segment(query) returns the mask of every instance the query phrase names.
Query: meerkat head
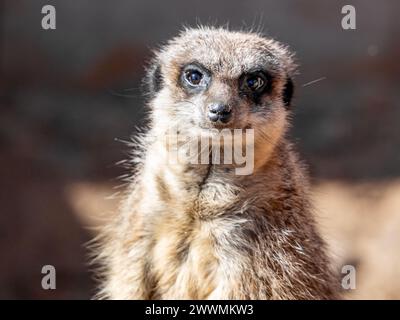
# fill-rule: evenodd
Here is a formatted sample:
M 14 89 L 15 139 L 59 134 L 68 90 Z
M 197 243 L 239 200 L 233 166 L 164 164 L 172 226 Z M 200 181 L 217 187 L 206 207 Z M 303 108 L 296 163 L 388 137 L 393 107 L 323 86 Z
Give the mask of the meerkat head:
M 292 78 L 295 68 L 291 55 L 285 47 L 277 42 L 254 33 L 229 31 L 221 28 L 204 28 L 190 29 L 184 31 L 155 54 L 146 78 L 151 97 L 150 106 L 152 110 L 152 125 L 164 129 L 171 126 L 178 126 L 182 133 L 193 135 L 202 130 L 227 128 L 232 129 L 254 129 L 256 136 L 262 143 L 273 144 L 282 136 L 285 130 L 293 92 Z

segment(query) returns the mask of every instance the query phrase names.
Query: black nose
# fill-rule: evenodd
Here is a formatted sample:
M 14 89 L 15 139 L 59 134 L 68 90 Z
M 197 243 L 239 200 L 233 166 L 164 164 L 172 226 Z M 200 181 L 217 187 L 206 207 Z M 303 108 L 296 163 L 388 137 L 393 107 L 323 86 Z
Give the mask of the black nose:
M 209 105 L 209 109 L 208 116 L 211 121 L 215 122 L 220 121 L 224 123 L 226 123 L 230 120 L 231 116 L 231 109 L 229 105 L 221 103 L 213 103 Z

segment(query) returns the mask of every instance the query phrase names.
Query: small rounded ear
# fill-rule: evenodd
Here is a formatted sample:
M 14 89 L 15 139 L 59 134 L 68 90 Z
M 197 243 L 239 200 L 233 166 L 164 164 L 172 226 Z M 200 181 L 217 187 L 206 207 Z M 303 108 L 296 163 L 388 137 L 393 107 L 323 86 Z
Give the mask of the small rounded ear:
M 149 97 L 154 97 L 160 90 L 162 86 L 163 78 L 162 80 L 161 68 L 160 63 L 154 59 L 153 59 L 149 65 L 149 66 L 146 71 L 146 75 L 144 79 L 144 81 L 145 91 L 151 96 Z
M 284 104 L 287 110 L 288 109 L 289 109 L 291 104 L 292 96 L 293 98 L 294 89 L 294 85 L 292 79 L 288 76 L 286 80 L 285 86 L 284 86 L 282 95 Z

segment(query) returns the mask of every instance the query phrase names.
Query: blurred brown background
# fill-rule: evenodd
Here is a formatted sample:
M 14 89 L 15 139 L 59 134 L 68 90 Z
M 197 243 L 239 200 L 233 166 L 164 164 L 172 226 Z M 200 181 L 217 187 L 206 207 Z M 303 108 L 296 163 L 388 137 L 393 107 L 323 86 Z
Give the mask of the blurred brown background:
M 116 200 L 107 200 L 119 183 L 116 177 L 126 172 L 114 163 L 126 157 L 127 147 L 114 139 L 128 139 L 135 126 L 141 123 L 145 109 L 139 88 L 145 62 L 149 57 L 151 47 L 164 42 L 185 25 L 229 23 L 232 29 L 260 25 L 265 33 L 289 45 L 297 54 L 301 72 L 296 80 L 297 85 L 292 136 L 303 158 L 309 163 L 313 181 L 318 218 L 335 256 L 338 269 L 344 264 L 354 264 L 357 269 L 357 289 L 346 293 L 349 298 L 400 298 L 400 107 L 399 103 L 400 53 L 400 1 L 297 1 L 279 0 L 224 1 L 84 0 L 75 1 L 7 0 L 0 3 L 0 298 L 35 299 L 86 299 L 92 296 L 95 286 L 87 264 L 87 251 L 84 244 L 95 235 L 91 228 L 99 223 L 101 217 L 115 212 Z M 57 290 L 44 291 L 41 287 L 41 267 L 46 264 L 55 265 L 57 272 Z M 57 11 L 57 29 L 45 31 L 41 27 L 41 7 L 47 4 L 54 5 Z M 346 4 L 354 4 L 357 14 L 357 30 L 341 29 L 341 7 Z M 306 86 L 302 85 L 323 77 L 322 81 Z

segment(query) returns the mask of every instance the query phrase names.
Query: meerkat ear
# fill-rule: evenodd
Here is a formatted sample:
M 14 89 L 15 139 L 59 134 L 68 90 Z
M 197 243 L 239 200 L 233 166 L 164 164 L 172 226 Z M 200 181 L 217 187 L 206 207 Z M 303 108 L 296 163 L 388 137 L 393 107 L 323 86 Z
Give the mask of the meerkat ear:
M 158 61 L 154 60 L 150 63 L 150 64 L 146 71 L 146 75 L 144 79 L 145 91 L 152 97 L 159 92 L 162 86 L 162 80 L 163 82 L 160 63 Z
M 284 87 L 282 95 L 284 104 L 287 110 L 288 108 L 289 110 L 291 103 L 292 98 L 294 91 L 294 85 L 292 79 L 288 76 Z

